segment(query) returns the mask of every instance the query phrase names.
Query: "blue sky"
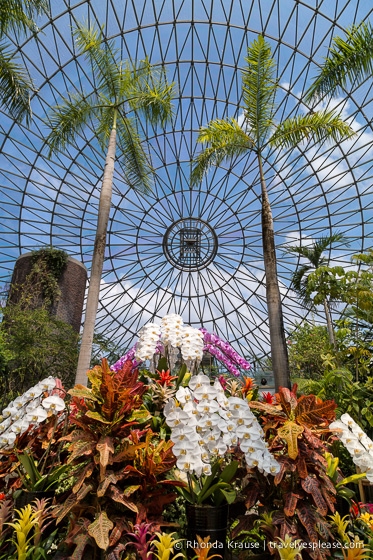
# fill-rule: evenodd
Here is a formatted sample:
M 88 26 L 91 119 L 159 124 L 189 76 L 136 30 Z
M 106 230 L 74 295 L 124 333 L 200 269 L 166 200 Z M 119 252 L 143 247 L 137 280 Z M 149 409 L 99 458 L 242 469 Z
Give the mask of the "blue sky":
M 189 193 L 190 161 L 199 149 L 196 145 L 197 129 L 215 117 L 240 116 L 241 73 L 248 44 L 261 32 L 271 45 L 277 65 L 280 87 L 277 115 L 279 120 L 306 110 L 301 98 L 326 53 L 333 34 L 342 34 L 344 27 L 371 17 L 371 8 L 362 1 L 235 0 L 112 0 L 92 0 L 88 2 L 52 2 L 52 20 L 40 19 L 38 37 L 21 40 L 20 54 L 38 89 L 32 100 L 34 117 L 30 128 L 14 123 L 3 112 L 0 121 L 0 198 L 2 210 L 0 233 L 1 284 L 9 281 L 16 257 L 25 252 L 50 243 L 67 251 L 90 267 L 99 191 L 104 159 L 92 130 L 88 129 L 66 153 L 46 159 L 45 141 L 48 109 L 70 90 L 91 91 L 94 84 L 82 57 L 76 58 L 71 30 L 77 22 L 87 21 L 103 25 L 106 37 L 114 39 L 123 59 L 148 57 L 153 64 L 165 63 L 170 80 L 178 84 L 174 122 L 164 130 L 143 129 L 155 171 L 153 194 L 145 198 L 128 190 L 119 161 L 117 166 L 99 320 L 101 328 L 126 348 L 144 322 L 169 312 L 180 312 L 188 323 L 205 325 L 236 344 L 243 353 L 262 354 L 268 347 L 260 233 L 260 206 L 257 169 L 252 157 L 245 158 L 212 170 L 195 193 Z M 267 183 L 274 215 L 280 277 L 288 330 L 303 314 L 289 289 L 290 277 L 298 262 L 294 257 L 284 256 L 281 247 L 343 230 L 350 239 L 350 248 L 338 248 L 330 254 L 332 261 L 349 267 L 351 254 L 372 246 L 372 93 L 372 79 L 357 88 L 353 85 L 332 102 L 355 127 L 356 138 L 337 146 L 300 146 L 298 150 L 268 153 L 265 162 Z M 210 269 L 192 273 L 174 270 L 163 254 L 162 243 L 166 230 L 173 222 L 189 214 L 211 223 L 219 235 L 219 252 Z

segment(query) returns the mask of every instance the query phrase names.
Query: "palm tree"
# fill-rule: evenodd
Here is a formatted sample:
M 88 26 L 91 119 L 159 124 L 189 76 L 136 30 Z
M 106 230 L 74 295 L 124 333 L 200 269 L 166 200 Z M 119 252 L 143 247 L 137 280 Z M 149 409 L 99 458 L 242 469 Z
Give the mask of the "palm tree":
M 242 127 L 234 118 L 213 120 L 207 126 L 200 129 L 198 142 L 208 145 L 197 157 L 192 168 L 191 184 L 194 185 L 201 181 L 206 171 L 213 165 L 220 165 L 225 159 L 252 153 L 256 155 L 259 172 L 261 188 L 263 253 L 266 282 L 266 292 L 272 361 L 276 387 L 283 386 L 290 386 L 289 367 L 278 278 L 272 213 L 266 185 L 263 161 L 263 155 L 268 146 L 276 148 L 293 147 L 306 139 L 313 138 L 317 141 L 328 139 L 336 142 L 353 134 L 352 130 L 339 116 L 332 112 L 315 112 L 287 119 L 278 125 L 275 121 L 275 98 L 278 85 L 276 77 L 276 65 L 269 45 L 261 35 L 249 45 L 246 60 L 247 64 L 243 72 L 243 86 L 242 95 L 243 101 L 244 123 Z
M 27 124 L 29 124 L 31 117 L 30 94 L 34 87 L 27 71 L 22 65 L 18 63 L 11 46 L 4 36 L 8 33 L 13 33 L 17 34 L 29 31 L 34 33 L 37 29 L 34 20 L 35 17 L 48 11 L 48 5 L 46 0 L 1 0 L 0 13 L 0 104 L 5 107 L 9 114 L 15 119 L 21 121 L 25 119 Z
M 373 72 L 373 28 L 370 22 L 363 22 L 356 26 L 352 26 L 346 30 L 344 39 L 338 36 L 334 37 L 333 41 L 327 56 L 306 96 L 306 101 L 317 100 L 325 96 L 331 96 L 336 92 L 344 88 L 350 83 L 356 82 L 360 83 L 367 77 L 372 76 Z
M 341 233 L 336 233 L 328 236 L 324 236 L 320 238 L 310 246 L 306 246 L 302 245 L 298 246 L 286 247 L 285 250 L 288 253 L 296 254 L 308 260 L 308 263 L 303 264 L 293 273 L 292 280 L 292 286 L 301 298 L 303 303 L 307 307 L 313 307 L 314 305 L 311 295 L 308 288 L 308 274 L 311 272 L 327 265 L 328 261 L 323 254 L 325 250 L 331 247 L 334 243 L 346 241 L 344 237 Z M 324 298 L 323 302 L 330 344 L 335 348 L 336 344 L 331 314 L 330 303 L 328 299 Z
M 78 49 L 86 58 L 91 67 L 97 87 L 92 93 L 74 92 L 52 109 L 49 117 L 51 129 L 47 139 L 50 154 L 65 149 L 88 124 L 92 124 L 106 158 L 99 203 L 97 229 L 94 247 L 84 326 L 76 378 L 76 383 L 87 384 L 86 372 L 89 367 L 103 266 L 109 216 L 111 204 L 114 167 L 117 148 L 125 170 L 127 183 L 130 187 L 146 192 L 150 189 L 152 169 L 147 154 L 144 149 L 138 129 L 139 114 L 152 124 L 164 126 L 172 115 L 172 99 L 174 86 L 167 83 L 164 70 L 150 65 L 148 59 L 136 63 L 119 60 L 119 52 L 111 41 L 104 43 L 101 30 L 95 28 L 78 25 L 74 32 Z

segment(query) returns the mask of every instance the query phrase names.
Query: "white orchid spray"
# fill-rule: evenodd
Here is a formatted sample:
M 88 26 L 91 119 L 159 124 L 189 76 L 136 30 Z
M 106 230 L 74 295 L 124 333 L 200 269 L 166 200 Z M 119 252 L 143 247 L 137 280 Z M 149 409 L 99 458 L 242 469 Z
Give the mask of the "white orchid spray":
M 29 389 L 22 395 L 16 398 L 4 408 L 0 416 L 0 449 L 7 449 L 13 446 L 17 436 L 26 432 L 31 425 L 36 426 L 45 420 L 50 415 L 65 409 L 65 401 L 59 396 L 50 394 L 57 387 L 57 380 L 50 375 Z
M 204 352 L 209 353 L 225 366 L 230 373 L 236 377 L 240 377 L 240 370 L 250 370 L 250 364 L 243 358 L 226 342 L 222 340 L 216 335 L 208 333 L 205 328 L 197 329 L 183 323 L 182 316 L 175 314 L 169 314 L 162 318 L 160 326 L 155 323 L 149 323 L 142 327 L 138 333 L 139 339 L 134 346 L 112 366 L 112 370 L 117 371 L 122 368 L 126 361 L 132 360 L 136 366 L 146 361 L 150 361 L 150 370 L 154 373 L 157 362 L 161 355 L 167 355 L 169 367 L 172 371 L 179 357 L 180 357 L 190 371 L 197 371 Z
M 371 482 L 373 482 L 373 442 L 365 433 L 357 423 L 353 420 L 349 414 L 345 413 L 341 417 L 340 419 L 330 424 L 329 429 L 335 433 L 349 452 L 355 464 L 366 474 L 366 478 Z
M 209 475 L 214 461 L 225 454 L 230 448 L 239 446 L 245 457 L 246 463 L 249 468 L 257 467 L 262 473 L 275 475 L 279 470 L 279 465 L 275 459 L 270 453 L 264 440 L 264 433 L 257 420 L 251 411 L 247 401 L 237 397 L 226 397 L 224 392 L 218 380 L 211 384 L 210 378 L 202 373 L 191 377 L 188 387 L 180 387 L 174 398 L 169 401 L 164 409 L 164 413 L 167 425 L 171 428 L 171 439 L 174 443 L 173 451 L 177 458 L 177 467 L 182 471 L 195 474 L 196 476 Z

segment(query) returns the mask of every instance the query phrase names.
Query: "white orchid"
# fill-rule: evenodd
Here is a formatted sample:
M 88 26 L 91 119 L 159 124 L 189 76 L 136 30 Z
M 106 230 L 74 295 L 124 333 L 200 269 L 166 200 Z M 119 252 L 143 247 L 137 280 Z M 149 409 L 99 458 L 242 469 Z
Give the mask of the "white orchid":
M 0 448 L 4 448 L 11 447 L 14 443 L 17 436 L 18 435 L 14 432 L 9 431 L 0 435 Z
M 359 425 L 353 420 L 349 414 L 346 413 L 341 416 L 340 420 L 334 422 L 329 425 L 329 429 L 335 433 L 349 452 L 355 464 L 365 473 L 368 480 L 373 481 L 373 442 L 365 433 Z
M 30 424 L 29 423 L 26 419 L 19 419 L 12 423 L 10 427 L 10 431 L 14 432 L 16 434 L 20 434 L 24 432 L 28 429 Z
M 65 403 L 63 399 L 56 395 L 53 395 L 46 398 L 42 400 L 42 405 L 45 409 L 49 410 L 53 413 L 55 413 L 61 411 L 65 409 Z
M 279 466 L 268 450 L 264 438 L 264 433 L 249 406 L 246 400 L 236 397 L 226 398 L 220 384 L 216 381 L 211 386 L 210 378 L 204 374 L 200 373 L 191 377 L 188 388 L 179 388 L 174 399 L 170 399 L 164 409 L 167 424 L 171 427 L 171 439 L 174 443 L 173 451 L 177 458 L 177 467 L 184 472 L 194 473 L 198 476 L 208 471 L 200 463 L 209 465 L 219 457 L 223 457 L 230 447 L 239 445 L 246 458 L 247 464 L 250 468 L 257 466 L 263 472 L 267 474 L 274 474 L 279 471 Z
M 54 377 L 50 376 L 49 376 L 38 383 L 37 386 L 39 386 L 40 385 L 43 390 L 46 391 L 50 391 L 56 387 L 56 380 Z
M 26 415 L 26 420 L 31 423 L 39 423 L 43 421 L 47 418 L 48 414 L 46 409 L 41 406 L 39 406 L 29 411 Z
M 187 402 L 192 401 L 192 394 L 189 388 L 179 387 L 175 395 L 175 397 L 181 404 L 185 404 Z

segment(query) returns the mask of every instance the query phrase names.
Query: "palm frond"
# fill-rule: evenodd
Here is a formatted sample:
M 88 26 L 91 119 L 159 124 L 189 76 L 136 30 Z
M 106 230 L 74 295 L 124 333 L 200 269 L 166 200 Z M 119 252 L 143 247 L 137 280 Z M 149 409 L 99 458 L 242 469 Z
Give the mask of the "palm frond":
M 97 88 L 101 93 L 114 100 L 119 98 L 119 86 L 120 64 L 117 60 L 119 51 L 116 49 L 113 41 L 109 41 L 105 42 L 102 29 L 95 27 L 78 24 L 73 33 L 76 43 L 80 53 L 84 54 L 88 61 L 91 65 L 93 74 L 97 80 Z
M 323 252 L 337 242 L 342 242 L 348 246 L 348 243 L 343 233 L 337 232 L 328 236 L 323 236 L 319 238 L 313 243 L 311 245 L 289 246 L 284 247 L 284 252 L 289 253 L 296 254 L 303 258 L 307 258 L 315 268 L 326 263 L 326 259 L 322 257 Z
M 361 24 L 352 26 L 346 30 L 346 34 L 345 38 L 335 37 L 329 51 L 324 63 L 321 68 L 312 85 L 306 93 L 306 101 L 318 100 L 324 96 L 331 95 L 343 88 L 350 82 L 356 80 L 361 83 L 365 78 L 371 76 L 373 72 L 373 28 L 370 22 L 362 22 Z
M 120 117 L 117 122 L 118 146 L 120 153 L 120 158 L 124 175 L 124 179 L 127 185 L 139 192 L 146 193 L 150 192 L 152 183 L 151 178 L 153 170 L 149 161 L 149 155 L 145 152 L 141 138 L 136 125 L 136 120 L 128 117 Z
M 158 125 L 165 126 L 172 118 L 173 113 L 172 100 L 176 94 L 175 83 L 168 84 L 164 68 L 150 65 L 148 60 L 146 59 L 137 63 L 127 63 L 121 86 L 121 98 L 126 99 L 128 104 L 132 110 L 142 112 L 144 117 L 154 125 Z
M 18 64 L 16 59 L 13 53 L 6 43 L 2 42 L 0 45 L 0 102 L 8 111 L 11 116 L 17 120 L 21 120 L 25 119 L 28 125 L 32 115 L 30 103 L 30 92 L 35 89 L 26 69 L 22 65 Z
M 309 260 L 309 264 L 306 263 L 299 266 L 292 276 L 292 284 L 293 288 L 297 293 L 301 300 L 303 305 L 309 308 L 312 308 L 313 304 L 308 284 L 308 274 L 326 265 L 328 260 L 323 255 L 324 251 L 332 246 L 335 242 L 346 242 L 346 240 L 342 233 L 336 232 L 328 236 L 323 236 L 318 239 L 310 246 L 297 246 L 285 247 L 285 252 L 298 255 Z
M 199 143 L 205 143 L 209 145 L 195 159 L 191 175 L 191 186 L 195 185 L 199 183 L 209 168 L 214 165 L 218 166 L 226 159 L 242 155 L 254 148 L 254 142 L 250 136 L 244 132 L 239 124 L 234 118 L 229 119 L 217 119 L 211 122 L 205 127 L 201 127 L 197 141 Z
M 242 73 L 243 89 L 244 113 L 253 135 L 256 139 L 258 146 L 262 146 L 266 139 L 273 122 L 275 107 L 275 97 L 278 85 L 276 77 L 276 65 L 273 59 L 270 46 L 260 34 L 249 46 L 247 56 L 245 59 L 246 65 Z
M 1 0 L 0 5 L 0 38 L 9 31 L 16 32 L 20 31 L 24 33 L 28 30 L 34 31 L 36 27 L 34 20 L 36 17 L 44 13 L 48 15 L 49 11 L 47 0 Z
M 292 287 L 297 294 L 302 304 L 303 305 L 308 308 L 313 308 L 313 302 L 308 289 L 307 282 L 307 276 L 309 272 L 313 270 L 312 266 L 306 264 L 301 266 L 293 273 L 292 278 Z
M 277 125 L 276 129 L 269 141 L 272 146 L 278 148 L 294 148 L 300 143 L 306 140 L 312 139 L 316 142 L 332 141 L 337 143 L 344 139 L 350 138 L 356 134 L 348 123 L 343 120 L 335 111 L 319 111 L 297 116 L 293 118 L 289 118 Z
M 96 96 L 85 96 L 80 93 L 71 94 L 69 99 L 63 98 L 63 102 L 53 107 L 49 114 L 49 124 L 50 132 L 46 139 L 46 143 L 49 149 L 48 158 L 55 152 L 64 150 L 68 144 L 72 142 L 77 134 L 82 131 L 84 127 L 92 116 L 95 109 Z

